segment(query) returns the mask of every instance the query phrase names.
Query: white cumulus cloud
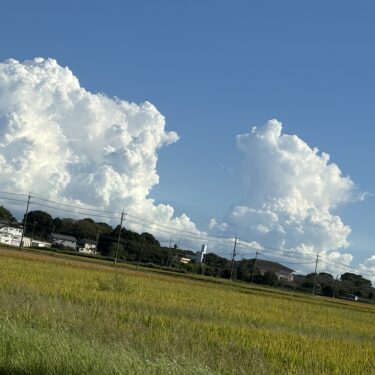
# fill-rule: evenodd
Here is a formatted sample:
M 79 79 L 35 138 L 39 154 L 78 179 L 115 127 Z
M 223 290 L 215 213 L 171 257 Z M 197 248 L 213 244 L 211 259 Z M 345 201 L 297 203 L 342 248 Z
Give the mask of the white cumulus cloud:
M 242 202 L 232 207 L 222 222 L 211 220 L 210 229 L 219 233 L 237 233 L 244 238 L 281 249 L 294 249 L 304 254 L 315 255 L 318 251 L 327 256 L 322 257 L 321 268 L 329 268 L 333 260 L 348 263 L 352 260 L 352 255 L 339 252 L 338 250 L 349 246 L 348 237 L 352 229 L 343 223 L 340 217 L 335 214 L 335 209 L 339 206 L 362 198 L 357 191 L 356 186 L 350 178 L 342 174 L 338 166 L 330 161 L 329 155 L 311 147 L 297 136 L 283 133 L 282 124 L 276 120 L 271 120 L 261 127 L 254 127 L 249 133 L 236 136 L 237 148 L 244 154 L 243 171 L 244 180 L 247 187 L 247 193 Z
M 174 131 L 165 131 L 165 119 L 152 104 L 148 102 L 137 104 L 90 92 L 84 89 L 69 68 L 60 66 L 54 59 L 37 58 L 33 60 L 21 62 L 11 59 L 0 64 L 0 176 L 3 190 L 14 192 L 35 192 L 48 198 L 82 206 L 119 211 L 124 210 L 162 224 L 170 224 L 176 227 L 196 231 L 194 223 L 185 215 L 175 217 L 173 206 L 158 204 L 148 197 L 153 186 L 159 182 L 156 166 L 158 157 L 158 150 L 178 140 L 178 136 Z

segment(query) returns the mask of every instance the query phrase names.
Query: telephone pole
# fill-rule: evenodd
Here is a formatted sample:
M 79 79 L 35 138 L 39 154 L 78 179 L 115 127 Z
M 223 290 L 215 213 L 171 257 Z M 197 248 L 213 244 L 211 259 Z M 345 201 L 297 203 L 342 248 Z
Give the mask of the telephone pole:
M 99 229 L 98 228 L 97 233 L 95 247 L 95 252 L 99 251 L 98 250 L 98 245 L 100 233 Z
M 255 258 L 252 271 L 251 283 L 255 282 L 254 281 L 255 270 L 256 266 L 257 258 L 260 253 L 259 253 L 257 249 L 255 256 Z
M 333 294 L 332 298 L 335 298 L 337 288 L 338 280 L 338 275 L 337 273 L 334 283 L 334 287 Z
M 171 252 L 172 241 L 172 237 L 170 237 L 169 247 L 168 249 L 168 253 L 166 263 L 167 267 L 168 266 L 170 262 Z
M 115 259 L 114 263 L 116 267 L 117 264 L 117 260 L 119 247 L 121 235 L 123 221 L 124 219 L 124 211 L 122 211 L 121 216 L 120 227 L 117 243 L 115 255 Z
M 315 272 L 314 279 L 313 288 L 312 293 L 314 296 L 316 287 L 317 275 L 317 267 L 319 260 L 319 253 L 317 253 L 315 265 L 315 269 L 314 274 Z
M 34 220 L 32 233 L 31 240 L 31 245 L 32 247 L 32 243 L 34 238 L 35 226 L 38 222 Z
M 137 264 L 136 269 L 138 269 L 140 264 L 143 251 L 145 242 L 145 238 L 143 238 L 142 242 L 139 256 Z
M 236 254 L 236 250 L 237 242 L 238 238 L 236 234 L 233 250 L 232 255 L 231 265 L 230 282 L 232 281 L 234 269 L 234 262 Z
M 27 221 L 29 206 L 31 197 L 29 193 L 28 197 L 26 209 L 25 213 L 24 218 L 23 228 L 20 242 L 19 249 L 22 249 L 23 245 L 23 240 L 27 223 Z

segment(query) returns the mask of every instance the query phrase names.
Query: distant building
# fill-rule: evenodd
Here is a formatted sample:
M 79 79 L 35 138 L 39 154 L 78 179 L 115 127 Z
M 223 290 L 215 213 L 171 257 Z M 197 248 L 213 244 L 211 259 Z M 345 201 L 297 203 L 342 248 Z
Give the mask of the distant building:
M 27 237 L 23 237 L 22 242 L 22 246 L 25 247 L 31 247 L 31 238 Z M 20 236 L 17 240 L 18 244 L 17 244 L 14 246 L 19 246 L 20 244 L 21 238 Z
M 263 275 L 267 272 L 271 272 L 275 273 L 279 280 L 282 280 L 293 281 L 293 274 L 291 274 L 295 271 L 277 262 L 269 261 L 260 259 L 254 260 L 256 259 L 252 259 L 250 260 L 254 263 L 255 262 L 255 266 L 259 271 L 261 275 Z
M 89 239 L 83 239 L 78 241 L 78 251 L 82 253 L 91 254 L 95 255 L 97 253 L 96 248 L 96 241 Z
M 21 237 L 22 235 L 23 230 L 22 228 L 18 228 L 14 227 L 5 226 L 0 228 L 0 233 L 4 233 L 9 234 L 13 236 L 17 236 Z
M 75 249 L 76 249 L 77 244 L 77 240 L 76 238 L 71 236 L 54 233 L 51 233 L 48 238 L 52 243 L 53 244 L 59 244 L 68 248 Z
M 5 233 L 0 233 L 0 243 L 2 244 L 11 245 L 12 243 L 13 236 L 11 234 Z
M 187 264 L 191 262 L 191 259 L 190 258 L 182 257 L 180 259 L 181 264 L 182 263 Z
M 204 259 L 204 255 L 206 254 L 207 249 L 207 245 L 203 244 L 201 250 L 201 251 L 196 253 L 196 262 L 199 264 L 203 263 Z
M 9 245 L 14 246 L 18 246 L 20 245 L 23 229 L 18 227 L 17 227 L 4 226 L 0 228 L 0 243 Z

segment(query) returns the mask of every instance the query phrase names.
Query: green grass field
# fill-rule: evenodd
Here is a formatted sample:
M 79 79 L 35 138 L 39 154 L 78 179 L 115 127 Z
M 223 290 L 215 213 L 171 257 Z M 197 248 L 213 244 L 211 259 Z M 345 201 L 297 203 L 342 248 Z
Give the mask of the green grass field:
M 220 283 L 152 272 L 113 268 L 103 265 L 5 249 L 0 251 L 0 374 L 248 374 L 375 374 L 375 310 L 373 306 L 276 291 L 223 281 Z

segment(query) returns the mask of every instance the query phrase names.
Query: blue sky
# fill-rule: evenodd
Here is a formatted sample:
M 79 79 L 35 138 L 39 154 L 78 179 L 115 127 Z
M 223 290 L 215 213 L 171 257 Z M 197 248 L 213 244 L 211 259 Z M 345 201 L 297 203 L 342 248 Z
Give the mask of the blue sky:
M 93 92 L 101 92 L 137 103 L 147 100 L 153 103 L 166 118 L 167 129 L 176 131 L 182 139 L 160 152 L 158 168 L 161 183 L 154 188 L 151 195 L 158 202 L 171 203 L 178 214 L 185 212 L 203 229 L 212 216 L 221 217 L 235 204 L 243 200 L 244 190 L 240 172 L 242 156 L 235 148 L 235 135 L 246 133 L 255 125 L 259 126 L 275 117 L 284 124 L 284 132 L 297 135 L 308 144 L 328 153 L 345 175 L 349 175 L 362 192 L 375 193 L 375 179 L 372 167 L 373 162 L 375 67 L 375 25 L 373 21 L 375 5 L 372 1 L 194 1 L 187 2 L 167 1 L 54 1 L 9 1 L 2 4 L 0 61 L 11 57 L 22 60 L 39 56 L 55 58 L 60 64 L 69 66 L 85 88 Z M 351 251 L 361 260 L 375 252 L 375 237 L 372 226 L 375 221 L 375 197 L 368 196 L 365 201 L 340 207 L 338 212 L 344 223 L 352 226 Z

